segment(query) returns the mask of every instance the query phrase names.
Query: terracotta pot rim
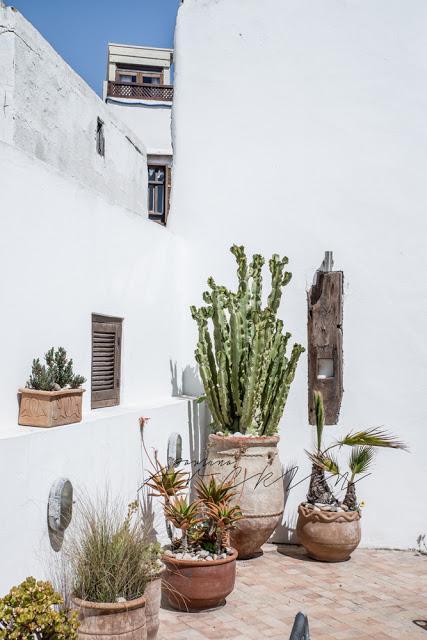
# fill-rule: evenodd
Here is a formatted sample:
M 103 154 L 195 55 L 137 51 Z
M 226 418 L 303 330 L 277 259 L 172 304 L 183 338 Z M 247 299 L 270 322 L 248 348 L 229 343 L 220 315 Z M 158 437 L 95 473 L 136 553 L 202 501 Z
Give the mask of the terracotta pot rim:
M 209 434 L 209 440 L 213 442 L 220 442 L 224 441 L 228 442 L 232 441 L 236 443 L 236 444 L 249 446 L 254 445 L 277 445 L 280 440 L 280 436 L 276 435 L 266 436 L 235 436 L 232 434 L 223 436 L 215 434 Z
M 62 389 L 57 391 L 53 390 L 51 391 L 39 390 L 27 388 L 19 388 L 18 391 L 21 395 L 39 395 L 47 397 L 52 397 L 50 396 L 57 397 L 67 395 L 76 395 L 84 393 L 86 390 L 82 388 L 72 389 Z
M 346 522 L 356 521 L 361 519 L 361 515 L 359 511 L 344 511 L 336 512 L 319 510 L 319 511 L 307 508 L 304 504 L 300 504 L 298 508 L 298 513 L 303 517 L 310 520 L 319 521 L 326 524 L 328 523 L 335 522 L 340 519 Z
M 146 599 L 144 596 L 125 602 L 103 603 L 94 602 L 83 600 L 75 596 L 72 596 L 72 601 L 78 608 L 103 610 L 115 613 L 132 610 L 146 606 Z
M 226 557 L 228 558 L 222 558 L 215 560 L 210 561 L 200 560 L 185 560 L 173 558 L 170 556 L 162 556 L 162 561 L 166 564 L 177 566 L 188 567 L 194 566 L 197 567 L 204 567 L 208 568 L 212 566 L 216 566 L 229 563 L 237 559 L 238 554 L 237 550 L 233 548 L 233 554 Z

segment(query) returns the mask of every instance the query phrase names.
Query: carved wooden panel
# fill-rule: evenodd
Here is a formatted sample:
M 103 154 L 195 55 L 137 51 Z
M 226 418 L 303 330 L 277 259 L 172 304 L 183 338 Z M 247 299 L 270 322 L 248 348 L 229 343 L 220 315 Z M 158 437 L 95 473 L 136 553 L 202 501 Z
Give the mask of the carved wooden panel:
M 343 271 L 317 271 L 315 282 L 308 293 L 308 408 L 310 424 L 315 424 L 315 418 L 313 396 L 315 390 L 322 393 L 325 411 L 325 424 L 333 425 L 338 423 L 339 415 L 343 392 L 343 359 L 342 336 L 343 306 Z

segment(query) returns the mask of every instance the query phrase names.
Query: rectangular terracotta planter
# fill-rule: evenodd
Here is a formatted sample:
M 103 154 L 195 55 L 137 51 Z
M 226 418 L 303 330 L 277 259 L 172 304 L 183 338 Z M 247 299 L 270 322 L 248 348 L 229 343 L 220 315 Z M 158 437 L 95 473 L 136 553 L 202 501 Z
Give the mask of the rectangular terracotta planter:
M 82 397 L 85 390 L 80 388 L 78 389 L 65 389 L 58 391 L 44 391 L 24 388 L 19 390 L 20 398 L 18 425 L 48 428 L 58 426 L 80 422 L 82 418 Z

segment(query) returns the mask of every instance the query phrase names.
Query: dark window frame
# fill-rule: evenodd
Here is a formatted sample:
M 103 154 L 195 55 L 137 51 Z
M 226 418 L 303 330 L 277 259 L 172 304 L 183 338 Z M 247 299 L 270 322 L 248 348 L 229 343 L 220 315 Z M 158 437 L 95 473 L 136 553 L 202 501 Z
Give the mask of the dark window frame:
M 101 157 L 105 157 L 105 143 L 104 122 L 100 117 L 97 118 L 96 139 L 96 148 L 97 152 Z
M 148 213 L 149 219 L 166 226 L 170 205 L 170 198 L 172 174 L 172 168 L 166 164 L 157 164 L 150 162 L 148 164 Z M 164 178 L 163 182 L 155 180 L 150 180 L 150 170 L 158 170 L 162 169 L 164 173 Z M 163 206 L 159 211 L 158 204 L 159 187 L 163 187 Z M 150 209 L 150 204 L 152 200 L 154 204 L 153 209 Z

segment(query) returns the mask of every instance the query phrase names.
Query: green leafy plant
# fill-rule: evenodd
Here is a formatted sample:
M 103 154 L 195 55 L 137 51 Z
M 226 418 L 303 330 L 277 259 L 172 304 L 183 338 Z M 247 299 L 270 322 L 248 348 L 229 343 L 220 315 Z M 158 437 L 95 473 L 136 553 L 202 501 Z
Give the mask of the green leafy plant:
M 49 391 L 62 389 L 66 387 L 74 388 L 78 388 L 87 380 L 82 376 L 73 373 L 73 359 L 67 359 L 67 354 L 64 348 L 60 346 L 56 351 L 53 346 L 45 355 L 45 360 L 46 364 L 42 365 L 39 358 L 33 360 L 32 367 L 32 372 L 28 381 L 25 387 L 33 389 Z
M 55 592 L 52 586 L 49 582 L 36 581 L 35 577 L 29 577 L 18 586 L 13 587 L 7 595 L 0 599 L 0 639 L 5 640 L 77 640 L 78 621 L 76 612 L 70 612 L 64 609 L 61 596 Z
M 286 350 L 291 333 L 284 333 L 282 320 L 277 317 L 283 289 L 291 280 L 291 273 L 285 270 L 289 258 L 273 255 L 269 262 L 271 277 L 271 290 L 268 296 L 266 308 L 262 308 L 262 269 L 265 261 L 261 255 L 255 253 L 249 265 L 243 246 L 232 245 L 231 250 L 237 261 L 238 290 L 234 292 L 216 284 L 213 278 L 208 279 L 209 290 L 202 295 L 206 305 L 198 309 L 193 305 L 190 312 L 198 327 L 198 341 L 195 353 L 214 427 L 228 433 L 251 433 L 259 435 L 270 435 L 276 433 L 285 408 L 290 386 L 294 378 L 298 360 L 304 349 L 301 345 L 294 343 L 290 357 L 286 358 Z
M 345 479 L 345 497 L 341 504 L 350 510 L 357 510 L 359 507 L 356 494 L 355 484 L 357 476 L 361 476 L 369 471 L 373 463 L 376 448 L 387 448 L 407 450 L 406 444 L 397 439 L 386 431 L 376 427 L 347 434 L 344 438 L 337 440 L 324 449 L 323 443 L 324 421 L 324 412 L 323 399 L 321 393 L 315 391 L 314 398 L 316 421 L 316 449 L 312 452 L 306 452 L 312 463 L 312 470 L 309 491 L 307 497 L 307 502 L 312 504 L 319 503 L 336 506 L 340 504 L 328 485 L 325 474 L 328 473 L 332 476 L 341 476 Z M 343 476 L 341 472 L 335 449 L 340 450 L 344 445 L 351 448 L 348 460 L 349 471 Z
M 138 501 L 129 504 L 126 516 L 123 503 L 119 500 L 112 500 L 106 492 L 94 501 L 87 498 L 81 498 L 75 530 L 68 542 L 66 551 L 72 571 L 73 581 L 73 595 L 83 600 L 106 603 L 115 602 L 119 598 L 131 600 L 142 596 L 146 586 L 152 577 L 159 573 L 160 565 L 160 544 L 151 542 L 145 528 Z

